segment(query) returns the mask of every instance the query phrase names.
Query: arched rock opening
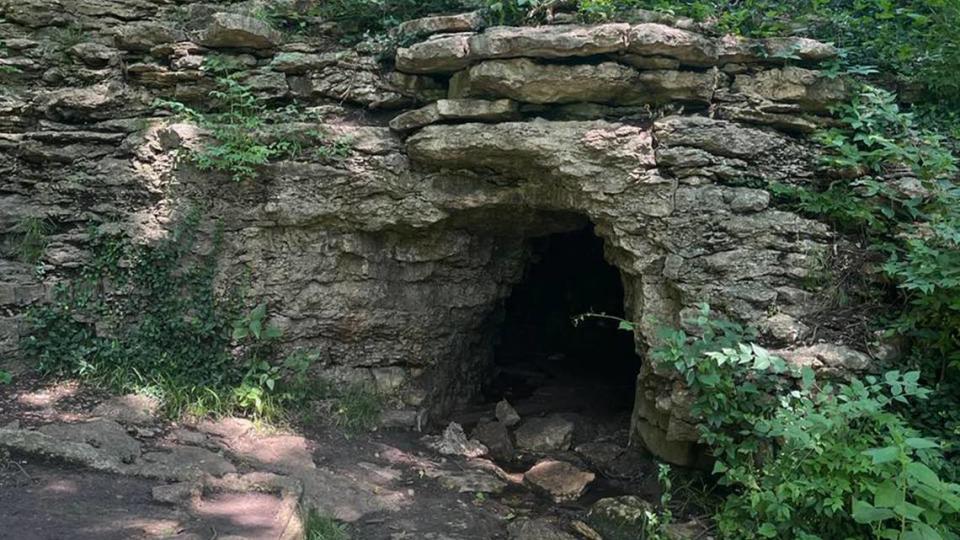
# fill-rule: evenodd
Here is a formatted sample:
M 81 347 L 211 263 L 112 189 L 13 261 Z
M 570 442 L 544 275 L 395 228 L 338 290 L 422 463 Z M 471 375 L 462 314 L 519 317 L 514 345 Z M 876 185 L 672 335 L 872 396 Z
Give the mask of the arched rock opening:
M 624 289 L 619 270 L 605 261 L 603 242 L 589 225 L 573 231 L 552 234 L 529 240 L 531 259 L 520 282 L 515 286 L 504 303 L 494 344 L 493 369 L 482 394 L 490 402 L 506 398 L 523 414 L 537 414 L 547 412 L 567 412 L 581 414 L 598 421 L 619 416 L 628 416 L 632 407 L 636 377 L 640 366 L 632 334 L 619 330 L 617 320 L 599 317 L 587 317 L 576 324 L 574 319 L 583 314 L 604 314 L 613 317 L 624 317 Z

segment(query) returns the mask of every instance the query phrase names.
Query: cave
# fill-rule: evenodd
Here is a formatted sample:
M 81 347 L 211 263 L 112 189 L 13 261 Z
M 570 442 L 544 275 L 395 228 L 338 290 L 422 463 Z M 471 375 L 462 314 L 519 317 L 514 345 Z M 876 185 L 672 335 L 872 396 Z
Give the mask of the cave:
M 633 404 L 636 377 L 640 367 L 632 333 L 620 330 L 618 317 L 624 317 L 624 289 L 619 270 L 605 261 L 603 240 L 595 234 L 592 225 L 577 230 L 530 239 L 531 260 L 520 283 L 515 286 L 503 306 L 494 352 L 493 370 L 483 391 L 486 403 L 507 399 L 524 415 L 552 412 L 576 413 L 600 421 L 622 422 L 625 427 Z

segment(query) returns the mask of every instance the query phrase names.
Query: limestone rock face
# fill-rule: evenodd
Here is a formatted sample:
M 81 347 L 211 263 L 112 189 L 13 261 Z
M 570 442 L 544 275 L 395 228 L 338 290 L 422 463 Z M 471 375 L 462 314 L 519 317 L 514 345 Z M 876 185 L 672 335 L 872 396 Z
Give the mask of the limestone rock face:
M 478 11 L 460 14 L 427 17 L 404 22 L 397 26 L 394 32 L 398 35 L 408 37 L 422 37 L 435 34 L 446 33 L 469 32 L 481 29 L 484 23 L 482 14 Z
M 422 108 L 407 112 L 397 116 L 390 123 L 390 127 L 396 131 L 407 131 L 442 121 L 480 121 L 491 122 L 515 119 L 519 116 L 519 110 L 516 102 L 504 99 L 491 101 L 475 99 L 443 99 Z
M 399 49 L 392 64 L 371 44 L 331 49 L 331 39 L 280 35 L 263 22 L 204 4 L 139 0 L 0 0 L 6 54 L 0 63 L 20 70 L 4 75 L 0 111 L 0 353 L 15 353 L 29 331 L 23 314 L 88 261 L 90 222 L 143 243 L 166 237 L 186 206 L 204 207 L 205 219 L 223 224 L 223 247 L 218 283 L 249 273 L 248 302 L 269 304 L 272 322 L 283 329 L 283 349 L 309 348 L 321 358 L 322 376 L 337 382 L 367 384 L 382 390 L 399 426 L 420 426 L 425 419 L 444 421 L 447 413 L 476 394 L 489 374 L 502 306 L 534 257 L 531 238 L 593 226 L 624 285 L 626 315 L 638 323 L 638 355 L 653 343 L 659 324 L 675 321 L 704 298 L 720 313 L 756 326 L 797 362 L 839 372 L 871 362 L 849 344 L 810 345 L 803 330 L 821 292 L 807 277 L 838 237 L 828 226 L 778 207 L 766 188 L 772 182 L 811 187 L 824 179 L 816 149 L 803 135 L 830 124 L 829 106 L 846 97 L 845 83 L 822 76 L 816 64 L 836 54 L 831 45 L 795 38 L 748 40 L 705 33 L 695 22 L 652 13 L 638 14 L 639 23 L 484 28 L 474 15 L 432 17 L 408 23 L 400 30 L 410 45 Z M 182 154 L 206 144 L 207 133 L 152 106 L 158 98 L 207 107 L 216 76 L 205 69 L 214 53 L 237 65 L 236 78 L 273 109 L 295 103 L 310 115 L 271 124 L 270 137 L 282 138 L 301 151 L 257 169 L 257 180 L 237 183 L 218 173 L 198 171 Z M 683 382 L 645 364 L 637 381 L 632 440 L 674 463 L 695 464 L 697 430 Z M 18 242 L 17 223 L 34 217 L 55 224 L 39 262 L 24 262 L 6 247 Z M 70 443 L 67 453 L 112 471 L 123 464 L 84 443 Z M 83 28 L 82 39 L 59 54 L 50 26 Z M 47 446 L 51 438 L 36 433 L 8 435 L 24 446 Z M 628 476 L 631 467 L 625 451 L 606 465 Z M 506 426 L 519 419 L 500 416 Z
M 733 84 L 733 90 L 744 94 L 775 102 L 796 103 L 803 111 L 825 111 L 828 107 L 845 99 L 848 92 L 842 79 L 830 79 L 815 71 L 792 66 L 782 68 L 763 71 L 753 75 L 737 75 Z
M 266 23 L 258 19 L 230 13 L 218 13 L 213 16 L 212 21 L 206 29 L 200 41 L 201 44 L 210 47 L 223 48 L 269 49 L 279 44 L 282 38 L 281 34 Z

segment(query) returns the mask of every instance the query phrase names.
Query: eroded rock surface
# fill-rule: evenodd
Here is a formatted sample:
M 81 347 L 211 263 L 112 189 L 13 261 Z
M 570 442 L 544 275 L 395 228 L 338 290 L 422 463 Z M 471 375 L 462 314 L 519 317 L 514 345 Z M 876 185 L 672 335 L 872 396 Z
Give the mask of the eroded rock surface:
M 0 353 L 13 352 L 27 332 L 23 313 L 84 264 L 89 255 L 87 225 L 94 222 L 145 243 L 168 235 L 179 209 L 196 203 L 223 228 L 223 280 L 250 271 L 249 302 L 270 304 L 272 322 L 284 330 L 283 347 L 316 350 L 324 376 L 337 382 L 369 384 L 382 390 L 407 427 L 442 416 L 477 393 L 490 368 L 498 314 L 532 257 L 530 238 L 594 225 L 624 283 L 626 316 L 638 322 L 638 353 L 651 344 L 659 324 L 678 321 L 683 312 L 706 298 L 719 313 L 766 328 L 786 352 L 810 345 L 801 329 L 821 290 L 808 279 L 837 237 L 826 225 L 776 207 L 767 189 L 771 181 L 801 186 L 827 183 L 815 147 L 802 135 L 829 124 L 828 107 L 847 97 L 844 82 L 822 76 L 817 64 L 837 54 L 833 46 L 798 38 L 752 40 L 703 34 L 694 22 L 652 14 L 647 22 L 486 28 L 470 14 L 410 22 L 401 29 L 413 42 L 397 51 L 394 63 L 381 62 L 371 44 L 331 51 L 330 39 L 281 34 L 238 6 L 104 0 L 91 3 L 0 0 L 1 29 L 7 49 L 0 102 L 0 224 L 6 243 L 15 241 L 18 221 L 42 217 L 55 225 L 40 261 L 30 265 L 5 252 L 0 263 Z M 213 57 L 237 66 L 237 80 L 275 107 L 296 101 L 314 114 L 276 127 L 278 133 L 303 147 L 296 157 L 261 167 L 256 181 L 235 183 L 225 175 L 198 171 L 181 155 L 203 144 L 205 133 L 153 107 L 157 97 L 204 105 L 217 84 L 208 67 Z M 683 388 L 673 376 L 645 366 L 638 379 L 633 438 L 674 463 L 695 462 L 696 427 Z M 823 369 L 862 367 L 870 358 L 809 349 L 793 356 Z M 61 47 L 49 27 L 82 29 L 61 55 L 44 53 Z M 331 140 L 350 148 L 331 157 Z

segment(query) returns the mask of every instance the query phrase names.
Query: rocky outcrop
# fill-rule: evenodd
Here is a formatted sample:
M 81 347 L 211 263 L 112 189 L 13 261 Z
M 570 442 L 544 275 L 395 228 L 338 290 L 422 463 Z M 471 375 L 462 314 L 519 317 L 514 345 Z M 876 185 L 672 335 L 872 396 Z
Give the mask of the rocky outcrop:
M 477 392 L 488 371 L 501 308 L 531 258 L 530 238 L 592 225 L 605 244 L 605 256 L 622 274 L 627 315 L 639 322 L 638 353 L 653 343 L 659 324 L 677 322 L 683 310 L 705 300 L 726 315 L 767 328 L 781 328 L 783 315 L 802 323 L 818 292 L 808 278 L 836 237 L 826 225 L 771 206 L 770 181 L 804 186 L 820 181 L 816 149 L 801 135 L 831 121 L 825 111 L 845 95 L 844 82 L 821 75 L 816 64 L 836 54 L 829 45 L 802 39 L 749 40 L 700 34 L 693 23 L 672 27 L 661 22 L 486 28 L 472 17 L 442 17 L 409 23 L 399 30 L 406 36 L 430 36 L 397 51 L 393 63 L 380 61 L 370 43 L 350 49 L 331 48 L 331 36 L 282 35 L 238 6 L 196 2 L 181 5 L 113 0 L 74 3 L 0 0 L 0 28 L 7 46 L 0 61 L 18 71 L 0 74 L 0 227 L 8 247 L 20 239 L 17 224 L 30 217 L 51 223 L 41 260 L 25 262 L 9 247 L 0 262 L 0 350 L 13 352 L 24 334 L 23 311 L 82 266 L 88 255 L 85 231 L 91 222 L 146 243 L 167 234 L 179 208 L 196 201 L 224 228 L 223 278 L 249 274 L 249 301 L 269 303 L 272 322 L 284 330 L 284 346 L 312 348 L 326 378 L 370 384 L 385 393 L 406 423 L 439 417 Z M 296 101 L 313 114 L 275 127 L 304 147 L 296 156 L 260 168 L 258 180 L 238 184 L 223 175 L 200 172 L 178 156 L 197 146 L 204 133 L 153 107 L 156 98 L 202 104 L 215 86 L 214 58 L 237 68 L 236 78 L 274 107 Z M 638 381 L 633 440 L 678 463 L 694 463 L 696 431 L 682 383 L 645 365 Z M 349 142 L 349 151 L 333 160 L 307 133 Z M 837 356 L 817 350 L 802 354 L 800 362 L 835 366 Z

